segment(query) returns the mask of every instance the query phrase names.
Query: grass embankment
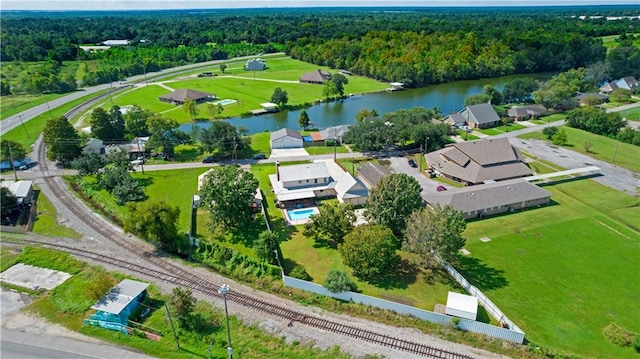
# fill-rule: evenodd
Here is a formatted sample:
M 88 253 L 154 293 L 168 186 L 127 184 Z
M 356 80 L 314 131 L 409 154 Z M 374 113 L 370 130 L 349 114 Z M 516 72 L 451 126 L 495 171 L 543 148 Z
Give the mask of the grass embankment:
M 225 357 L 227 344 L 224 312 L 203 300 L 198 301 L 194 314 L 199 317 L 200 329 L 196 331 L 182 328 L 177 328 L 180 345 L 180 350 L 176 346 L 164 305 L 168 303 L 169 297 L 152 284 L 148 289 L 151 300 L 148 304 L 154 308 L 149 316 L 140 323 L 162 332 L 162 339 L 157 342 L 118 332 L 82 324 L 83 320 L 92 312 L 90 308 L 99 298 L 92 298 L 91 288 L 104 276 L 102 268 L 90 266 L 74 259 L 67 254 L 43 249 L 27 248 L 19 255 L 3 250 L 2 255 L 3 264 L 20 262 L 72 273 L 72 277 L 54 289 L 39 296 L 25 309 L 50 321 L 59 323 L 72 330 L 119 345 L 142 351 L 146 354 L 162 358 Z M 271 336 L 253 325 L 245 325 L 233 315 L 230 318 L 230 327 L 233 334 L 234 354 L 239 357 L 254 358 L 278 357 L 285 358 L 348 358 L 336 348 L 324 351 L 297 344 L 286 344 L 284 339 Z M 126 277 L 118 273 L 108 274 L 116 283 Z
M 214 102 L 225 99 L 237 101 L 223 106 L 222 117 L 236 117 L 253 110 L 261 108 L 260 103 L 269 102 L 275 88 L 279 87 L 288 92 L 289 105 L 300 105 L 322 100 L 323 85 L 303 84 L 298 82 L 299 77 L 305 73 L 320 68 L 327 71 L 334 71 L 328 68 L 307 63 L 289 58 L 267 59 L 268 69 L 264 71 L 247 72 L 238 67 L 233 67 L 227 70 L 225 74 L 221 73 L 218 65 L 201 69 L 197 72 L 210 71 L 219 75 L 214 77 L 190 77 L 185 79 L 184 76 L 171 80 L 161 80 L 163 86 L 152 83 L 145 87 L 141 87 L 113 99 L 114 104 L 121 106 L 136 104 L 142 107 L 175 119 L 182 124 L 191 121 L 190 115 L 179 106 L 163 103 L 158 100 L 159 96 L 170 93 L 172 89 L 186 88 L 215 94 L 217 98 Z M 348 76 L 349 83 L 345 87 L 345 94 L 354 93 L 360 93 L 384 90 L 388 85 L 370 79 L 358 76 Z M 199 104 L 197 118 L 202 119 L 211 118 L 206 104 Z
M 640 172 L 640 152 L 639 147 L 631 144 L 621 142 L 604 136 L 596 135 L 586 131 L 565 126 L 563 127 L 567 135 L 567 144 L 562 147 L 587 155 L 596 159 L 617 165 L 635 172 Z M 531 132 L 517 137 L 528 139 L 534 139 L 547 140 L 545 136 L 540 132 Z M 587 142 L 593 144 L 588 153 L 585 149 L 584 144 Z
M 38 191 L 37 204 L 37 214 L 32 231 L 32 232 L 46 236 L 55 237 L 61 237 L 78 239 L 83 236 L 70 228 L 65 226 L 57 221 L 57 212 L 55 208 L 42 191 Z
M 640 334 L 640 313 L 636 299 L 640 290 L 640 238 L 637 220 L 640 216 L 640 209 L 637 198 L 623 194 L 590 180 L 579 180 L 543 187 L 552 192 L 553 206 L 471 222 L 465 234 L 468 239 L 466 247 L 472 253 L 463 263 L 461 270 L 467 278 L 481 289 L 526 332 L 529 340 L 544 347 L 587 357 L 610 358 L 635 357 L 633 349 L 619 347 L 608 342 L 600 331 L 612 321 Z M 480 237 L 490 237 L 490 242 L 479 241 Z

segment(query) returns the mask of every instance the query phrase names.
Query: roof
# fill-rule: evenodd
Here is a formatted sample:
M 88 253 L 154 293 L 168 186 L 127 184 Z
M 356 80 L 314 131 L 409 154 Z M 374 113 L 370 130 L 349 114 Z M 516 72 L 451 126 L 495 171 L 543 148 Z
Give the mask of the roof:
M 121 46 L 128 45 L 130 41 L 131 40 L 107 40 L 102 42 L 102 44 L 106 46 Z
M 150 284 L 137 281 L 125 279 L 113 288 L 103 297 L 91 307 L 92 309 L 117 315 L 121 313 L 123 309 L 145 290 Z
M 33 182 L 29 180 L 21 180 L 17 181 L 3 180 L 1 183 L 1 187 L 7 188 L 16 198 L 21 199 L 27 197 L 30 193 L 32 189 Z
M 369 193 L 365 186 L 357 179 L 353 177 L 350 173 L 346 172 L 340 177 L 335 186 L 335 190 L 339 199 L 347 198 L 368 197 Z
M 298 165 L 286 166 L 279 166 L 280 177 L 280 181 L 283 182 L 297 181 L 311 179 L 331 177 L 326 164 L 323 162 L 316 162 L 312 163 Z
M 495 122 L 500 121 L 500 118 L 495 110 L 491 104 L 487 103 L 481 103 L 483 104 L 470 105 L 460 112 L 460 114 L 464 119 L 468 118 L 468 122 L 472 122 L 480 124 L 487 123 L 491 123 Z
M 327 80 L 331 79 L 331 75 L 329 72 L 319 69 L 316 70 L 308 73 L 303 74 L 300 78 L 301 83 L 302 82 L 318 82 L 323 83 Z
M 260 106 L 266 109 L 270 109 L 277 108 L 278 106 L 277 104 L 269 102 L 265 102 L 267 103 L 261 103 Z
M 188 99 L 195 101 L 201 100 L 210 97 L 214 96 L 213 94 L 194 90 L 186 89 L 178 89 L 167 95 L 160 96 L 160 99 L 164 99 L 166 100 L 180 102 L 184 102 Z
M 464 117 L 459 113 L 453 113 L 445 117 L 443 121 L 447 123 L 451 123 L 454 125 L 464 124 L 466 122 L 466 118 Z
M 361 166 L 357 170 L 358 174 L 364 178 L 368 182 L 375 186 L 379 180 L 392 174 L 390 171 L 384 167 L 372 162 L 368 162 Z
M 310 132 L 309 135 L 313 141 L 320 141 L 324 140 L 324 138 L 321 134 L 320 132 Z
M 446 307 L 449 308 L 469 313 L 477 314 L 478 306 L 478 299 L 474 296 L 458 293 L 452 292 L 448 292 Z
M 526 108 L 522 107 L 512 107 L 508 109 L 508 115 L 514 117 L 525 117 L 529 115 L 529 113 Z
M 298 139 L 302 139 L 302 137 L 299 131 L 294 130 L 286 128 L 283 128 L 278 130 L 270 133 L 270 140 L 273 141 L 286 137 L 292 137 Z
M 476 184 L 491 180 L 501 180 L 531 175 L 531 169 L 524 163 L 524 159 L 518 150 L 512 146 L 507 138 L 490 138 L 458 143 L 427 154 L 427 163 L 432 168 L 451 177 L 455 177 L 467 182 Z
M 461 188 L 452 188 L 447 191 L 429 193 L 424 196 L 425 201 L 429 204 L 451 205 L 455 209 L 465 213 L 482 210 L 489 208 L 513 204 L 550 197 L 551 193 L 521 178 L 510 180 L 490 183 Z
M 329 127 L 319 132 L 324 140 L 328 139 L 341 138 L 342 138 L 346 132 L 348 132 L 350 125 L 339 125 L 341 126 L 337 126 Z
M 590 93 L 577 93 L 574 97 L 578 100 L 582 100 L 589 96 L 596 98 L 603 101 L 608 99 L 610 97 L 608 96 L 603 94 L 592 92 L 588 92 Z

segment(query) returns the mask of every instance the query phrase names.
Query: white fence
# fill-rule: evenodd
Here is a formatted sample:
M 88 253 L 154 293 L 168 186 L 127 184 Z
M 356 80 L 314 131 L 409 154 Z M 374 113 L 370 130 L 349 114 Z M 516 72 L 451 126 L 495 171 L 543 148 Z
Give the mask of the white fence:
M 345 301 L 350 301 L 396 312 L 402 314 L 410 315 L 423 320 L 444 325 L 450 323 L 453 319 L 453 317 L 386 300 L 352 292 L 333 293 L 329 291 L 321 285 L 283 275 L 283 279 L 284 285 Z M 478 333 L 520 344 L 524 342 L 524 333 L 517 328 L 517 331 L 471 320 L 459 318 L 458 328 L 462 330 Z

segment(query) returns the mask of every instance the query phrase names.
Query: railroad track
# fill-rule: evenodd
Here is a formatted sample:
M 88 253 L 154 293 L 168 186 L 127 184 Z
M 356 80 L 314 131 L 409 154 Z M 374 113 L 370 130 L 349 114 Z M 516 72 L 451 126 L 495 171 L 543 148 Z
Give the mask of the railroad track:
M 160 271 L 112 257 L 63 245 L 44 243 L 46 246 L 78 256 L 123 268 L 167 282 L 188 288 L 212 296 L 222 298 L 218 291 L 219 285 L 185 270 L 160 258 L 154 253 L 146 250 L 113 228 L 113 225 L 99 219 L 89 211 L 84 208 L 64 190 L 48 172 L 44 145 L 41 140 L 38 150 L 39 163 L 45 181 L 52 192 L 66 207 L 88 226 L 125 250 L 142 258 L 158 267 Z M 234 291 L 230 291 L 227 295 L 227 299 L 239 305 L 282 318 L 327 331 L 400 350 L 436 359 L 467 359 L 473 357 L 402 339 L 360 328 L 335 322 L 315 316 L 308 315 L 298 311 Z M 24 242 L 43 243 L 38 241 L 25 239 Z M 78 106 L 69 112 L 80 111 Z

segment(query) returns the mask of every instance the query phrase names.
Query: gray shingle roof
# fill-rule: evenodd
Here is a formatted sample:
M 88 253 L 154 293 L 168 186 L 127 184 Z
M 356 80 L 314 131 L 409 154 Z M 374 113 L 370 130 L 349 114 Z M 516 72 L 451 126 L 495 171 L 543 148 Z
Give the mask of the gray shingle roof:
M 489 208 L 508 205 L 550 197 L 551 193 L 523 179 L 515 179 L 511 180 L 460 188 L 456 188 L 445 191 L 426 194 L 424 198 L 430 204 L 450 205 L 455 209 L 464 212 L 469 212 L 478 211 Z
M 160 100 L 161 99 L 178 102 L 185 102 L 188 98 L 194 101 L 198 101 L 209 97 L 213 97 L 213 94 L 194 90 L 186 89 L 178 89 L 167 95 L 160 96 Z
M 331 74 L 328 72 L 323 70 L 317 69 L 317 70 L 307 73 L 303 74 L 300 78 L 300 82 L 318 82 L 323 83 L 327 80 L 331 79 Z
M 337 138 L 338 139 L 342 138 L 344 135 L 349 129 L 350 125 L 339 125 L 341 126 L 336 126 L 330 127 L 320 131 L 320 134 L 324 140 Z
M 358 168 L 357 171 L 359 176 L 369 183 L 374 186 L 376 185 L 378 181 L 387 176 L 391 175 L 390 171 L 384 167 L 379 165 L 372 162 L 368 162 Z
M 286 128 L 283 128 L 276 131 L 272 132 L 271 131 L 270 137 L 271 141 L 277 140 L 284 137 L 292 137 L 298 139 L 302 139 L 302 136 L 299 131 L 294 130 Z
M 443 121 L 450 124 L 455 125 L 462 125 L 466 122 L 466 118 L 459 113 L 454 113 L 445 117 Z
M 469 106 L 459 113 L 466 121 L 468 113 L 468 121 L 471 122 L 480 124 L 489 123 L 500 121 L 500 118 L 496 112 L 491 104 L 487 103 L 483 103 Z

